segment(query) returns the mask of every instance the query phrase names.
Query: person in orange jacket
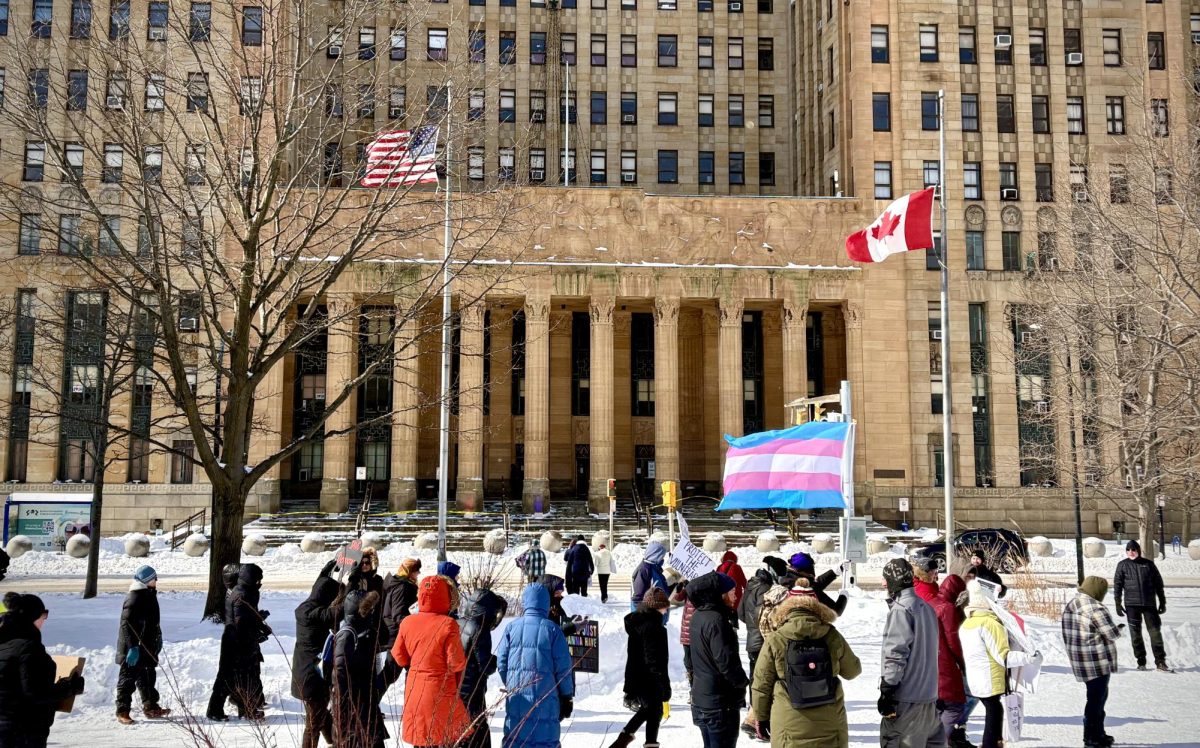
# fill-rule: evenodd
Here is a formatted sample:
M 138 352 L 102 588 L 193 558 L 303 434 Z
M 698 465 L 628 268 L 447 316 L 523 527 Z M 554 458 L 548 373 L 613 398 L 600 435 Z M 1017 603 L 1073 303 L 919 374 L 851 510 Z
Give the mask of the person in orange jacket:
M 421 580 L 418 592 L 418 613 L 406 617 L 401 623 L 391 654 L 399 666 L 409 669 L 405 689 L 405 700 L 402 720 L 404 741 L 415 748 L 434 748 L 457 745 L 470 728 L 469 713 L 459 694 L 460 682 L 467 663 L 457 623 L 449 615 L 451 608 L 451 593 L 449 581 L 440 576 L 428 576 Z

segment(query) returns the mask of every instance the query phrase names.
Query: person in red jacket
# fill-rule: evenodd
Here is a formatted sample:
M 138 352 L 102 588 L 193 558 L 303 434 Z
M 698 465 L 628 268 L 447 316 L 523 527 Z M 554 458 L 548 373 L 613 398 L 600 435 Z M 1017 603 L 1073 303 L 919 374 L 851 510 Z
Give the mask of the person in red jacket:
M 732 551 L 726 551 L 722 557 L 721 563 L 717 568 L 717 572 L 725 574 L 735 581 L 735 607 L 741 600 L 747 584 L 747 579 L 743 570 L 738 563 L 738 556 Z
M 421 580 L 418 593 L 418 612 L 402 620 L 391 654 L 399 666 L 410 669 L 405 687 L 405 700 L 402 721 L 404 741 L 414 747 L 437 747 L 458 745 L 470 729 L 470 716 L 459 694 L 460 681 L 467 664 L 457 622 L 449 616 L 451 605 L 450 584 L 445 577 L 430 575 Z
M 931 605 L 938 595 L 939 589 L 937 580 L 938 576 L 937 561 L 931 558 L 924 558 L 914 563 L 914 590 L 917 596 Z
M 939 628 L 938 669 L 938 688 L 939 716 L 942 722 L 949 748 L 975 748 L 968 740 L 964 726 L 968 716 L 966 705 L 967 698 L 964 686 L 964 663 L 962 649 L 959 638 L 959 628 L 965 617 L 963 612 L 956 604 L 958 598 L 966 588 L 966 582 L 958 575 L 950 574 L 943 580 L 936 596 L 931 602 L 937 616 Z

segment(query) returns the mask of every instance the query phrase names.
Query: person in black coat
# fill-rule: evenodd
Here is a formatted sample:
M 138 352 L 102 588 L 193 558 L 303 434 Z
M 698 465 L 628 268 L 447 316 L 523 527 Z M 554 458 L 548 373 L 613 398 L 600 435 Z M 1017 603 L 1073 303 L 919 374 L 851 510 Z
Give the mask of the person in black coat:
M 548 574 L 542 576 L 539 581 L 546 589 L 550 596 L 550 607 L 547 619 L 560 626 L 564 634 L 568 636 L 574 634 L 577 629 L 576 621 L 572 617 L 568 616 L 562 606 L 562 600 L 565 594 L 565 584 L 563 578 Z
M 741 708 L 745 705 L 749 679 L 742 665 L 735 626 L 736 617 L 733 611 L 735 584 L 731 578 L 717 572 L 708 572 L 687 584 L 686 593 L 696 608 L 690 623 L 693 676 L 691 695 L 693 723 L 700 729 L 706 748 L 733 748 L 737 742 Z
M 0 745 L 4 748 L 45 748 L 55 716 L 56 705 L 63 699 L 84 692 L 84 679 L 77 675 L 70 678 L 56 679 L 56 665 L 42 644 L 41 629 L 48 617 L 48 612 L 40 599 L 33 595 L 20 595 L 6 602 L 7 611 L 0 619 Z
M 465 741 L 462 748 L 491 748 L 490 733 L 487 727 L 485 714 L 488 677 L 497 670 L 496 659 L 493 654 L 492 632 L 501 622 L 507 611 L 507 602 L 489 589 L 481 589 L 468 594 L 460 603 L 459 617 L 461 629 L 460 637 L 467 660 L 460 687 L 460 695 L 466 705 L 475 729 Z M 477 719 L 483 724 L 475 724 Z
M 1007 593 L 1007 587 L 998 573 L 987 565 L 982 551 L 973 551 L 970 557 L 971 565 L 964 578 L 968 580 L 974 578 L 988 582 L 997 587 L 996 598 L 1004 598 Z
M 233 646 L 234 640 L 233 631 L 223 625 L 219 652 L 218 671 L 212 689 L 206 715 L 209 719 L 226 722 L 227 718 L 224 712 L 225 701 L 232 698 L 235 704 L 241 704 L 232 693 L 232 669 L 235 656 Z M 229 596 L 237 584 L 242 564 L 238 563 L 229 563 L 222 568 L 222 578 L 225 588 L 225 601 L 227 606 Z M 221 624 L 225 623 L 225 616 L 221 615 Z M 243 711 L 239 705 L 239 711 Z
M 1119 618 L 1128 615 L 1130 637 L 1139 670 L 1146 670 L 1147 653 L 1142 633 L 1142 622 L 1146 624 L 1157 669 L 1164 672 L 1173 672 L 1166 663 L 1165 648 L 1161 632 L 1161 616 L 1166 610 L 1165 590 L 1162 577 L 1154 562 L 1142 556 L 1140 544 L 1133 539 L 1126 544 L 1127 558 L 1119 562 L 1116 568 L 1113 585 L 1116 611 Z
M 382 617 L 387 648 L 389 652 L 396 639 L 401 621 L 410 614 L 413 606 L 417 601 L 417 584 L 422 566 L 420 558 L 406 558 L 400 565 L 395 575 L 389 574 L 382 582 L 381 594 L 382 600 Z
M 626 748 L 631 745 L 639 728 L 644 724 L 646 728 L 646 748 L 658 748 L 658 731 L 663 716 L 664 704 L 671 698 L 671 685 L 668 670 L 669 659 L 667 634 L 663 615 L 670 606 L 668 595 L 655 587 L 645 595 L 637 611 L 628 614 L 624 620 L 628 637 L 624 689 L 626 707 L 634 711 L 634 715 L 624 727 L 610 748 Z
M 261 664 L 263 660 L 260 645 L 273 633 L 265 621 L 270 612 L 258 609 L 263 574 L 262 569 L 254 564 L 245 564 L 240 568 L 237 584 L 226 600 L 226 631 L 232 631 L 231 652 L 233 658 L 230 669 L 231 692 L 239 710 L 239 716 L 254 720 L 261 720 L 264 716 L 263 707 L 265 703 L 261 678 Z
M 780 583 L 780 579 L 788 572 L 786 561 L 780 558 L 772 556 L 765 556 L 762 561 L 763 565 L 748 581 L 744 592 L 737 608 L 737 618 L 747 626 L 746 645 L 750 668 L 750 673 L 754 671 L 757 658 L 764 644 L 764 638 L 759 629 L 759 620 L 765 594 L 775 585 Z
M 574 539 L 564 555 L 564 559 L 566 567 L 565 578 L 566 590 L 568 594 L 579 594 L 586 597 L 588 585 L 591 577 L 595 570 L 592 554 L 584 542 L 584 537 L 580 535 Z
M 308 598 L 295 609 L 296 641 L 292 662 L 292 695 L 304 704 L 306 720 L 302 738 L 302 748 L 317 748 L 321 735 L 328 743 L 333 743 L 331 716 L 329 710 L 330 690 L 319 668 L 327 637 L 334 631 L 337 615 L 333 605 L 339 593 L 339 583 L 329 577 L 335 562 L 331 561 L 322 570 L 315 582 Z
M 380 599 L 378 593 L 352 590 L 345 596 L 342 606 L 343 618 L 334 639 L 332 692 L 333 744 L 339 748 L 381 748 L 388 736 L 383 715 L 378 706 L 379 689 L 375 675 L 375 632 L 379 622 L 378 606 Z
M 0 548 L 0 581 L 3 581 L 6 576 L 10 562 L 10 557 L 3 548 Z
M 143 565 L 136 571 L 123 607 L 118 632 L 115 660 L 119 667 L 116 695 L 116 714 L 118 722 L 128 725 L 135 723 L 129 714 L 135 688 L 141 697 L 144 716 L 148 719 L 159 719 L 168 715 L 170 711 L 159 706 L 160 695 L 156 688 L 156 670 L 163 644 L 156 586 L 158 576 L 152 567 Z

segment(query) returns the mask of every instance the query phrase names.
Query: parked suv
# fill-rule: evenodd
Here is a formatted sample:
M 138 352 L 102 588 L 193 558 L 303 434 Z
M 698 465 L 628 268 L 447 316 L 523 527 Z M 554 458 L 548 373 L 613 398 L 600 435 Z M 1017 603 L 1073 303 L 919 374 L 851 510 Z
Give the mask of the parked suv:
M 1004 573 L 1011 572 L 1027 564 L 1029 560 L 1027 543 L 1019 533 L 1012 530 L 996 528 L 964 530 L 956 535 L 954 546 L 955 553 L 961 557 L 967 557 L 973 552 L 979 552 L 991 568 Z M 944 573 L 947 569 L 947 558 L 945 538 L 943 535 L 939 540 L 918 547 L 910 552 L 914 559 L 933 558 L 937 560 L 939 571 Z

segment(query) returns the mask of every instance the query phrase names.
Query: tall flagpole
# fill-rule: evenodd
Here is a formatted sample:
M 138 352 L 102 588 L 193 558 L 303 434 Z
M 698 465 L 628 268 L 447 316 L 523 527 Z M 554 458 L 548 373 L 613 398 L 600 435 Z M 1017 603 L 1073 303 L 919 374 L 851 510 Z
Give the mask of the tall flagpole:
M 947 218 L 945 116 L 945 90 L 938 90 L 939 118 L 939 198 L 941 219 L 940 244 L 940 315 L 943 392 L 943 461 L 947 564 L 952 557 L 955 531 L 954 516 L 954 452 L 952 436 L 952 372 L 950 344 L 948 247 Z
M 440 415 L 438 479 L 438 561 L 447 561 L 446 546 L 448 502 L 451 365 L 452 278 L 450 261 L 452 244 L 451 227 L 451 121 L 452 115 L 450 83 L 447 83 L 447 94 L 445 156 L 444 226 L 444 255 L 443 268 Z

